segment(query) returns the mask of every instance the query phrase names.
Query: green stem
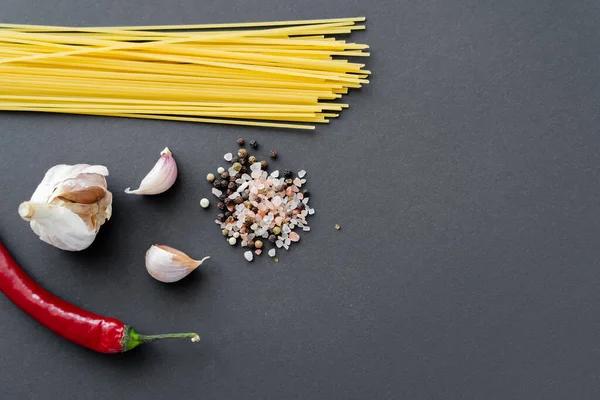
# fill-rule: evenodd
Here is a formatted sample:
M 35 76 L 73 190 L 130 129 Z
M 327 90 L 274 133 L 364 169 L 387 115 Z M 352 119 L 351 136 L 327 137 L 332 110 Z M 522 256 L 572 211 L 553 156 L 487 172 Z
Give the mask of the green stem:
M 144 343 L 153 341 L 157 340 L 168 339 L 175 339 L 186 338 L 190 339 L 194 342 L 200 341 L 200 337 L 195 333 L 176 333 L 170 334 L 148 335 L 142 335 L 138 333 L 130 326 L 126 326 L 121 342 L 122 352 L 128 351 Z
M 188 338 L 192 339 L 200 336 L 197 335 L 199 334 L 193 333 L 175 333 L 171 334 L 148 335 L 139 335 L 139 339 L 141 343 L 143 343 L 158 340 L 172 338 Z

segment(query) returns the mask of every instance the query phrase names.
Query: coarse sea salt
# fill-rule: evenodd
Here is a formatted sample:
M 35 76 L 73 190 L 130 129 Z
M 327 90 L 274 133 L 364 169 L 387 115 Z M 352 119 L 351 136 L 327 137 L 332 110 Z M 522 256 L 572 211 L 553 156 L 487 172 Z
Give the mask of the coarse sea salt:
M 251 171 L 259 171 L 261 170 L 261 166 L 260 163 L 255 163 L 251 165 L 250 168 Z
M 252 261 L 254 254 L 259 254 L 264 251 L 276 260 L 277 248 L 289 249 L 290 245 L 300 240 L 300 235 L 293 230 L 310 231 L 307 221 L 308 215 L 314 214 L 314 210 L 308 206 L 309 198 L 299 190 L 307 182 L 304 178 L 306 171 L 302 169 L 291 182 L 286 183 L 286 177 L 281 177 L 279 169 L 268 173 L 258 161 L 250 165 L 247 161 L 251 154 L 244 157 L 245 161 L 240 160 L 243 170 L 235 170 L 231 164 L 228 170 L 232 179 L 228 190 L 228 201 L 232 200 L 239 204 L 228 203 L 225 215 L 215 221 L 226 234 L 226 239 L 232 244 L 235 240 L 244 247 L 252 247 L 259 238 L 263 245 L 250 251 L 245 251 L 244 256 L 248 261 Z M 233 163 L 235 153 L 227 153 L 224 157 L 226 161 Z M 225 191 L 213 188 L 212 193 L 217 197 L 221 197 Z M 220 174 L 225 169 L 220 168 Z

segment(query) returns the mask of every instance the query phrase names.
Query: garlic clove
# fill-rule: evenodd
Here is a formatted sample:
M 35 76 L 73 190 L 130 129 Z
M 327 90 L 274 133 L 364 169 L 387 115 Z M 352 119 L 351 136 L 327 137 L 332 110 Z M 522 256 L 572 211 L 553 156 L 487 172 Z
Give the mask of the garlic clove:
M 55 198 L 62 198 L 75 203 L 88 204 L 94 203 L 104 198 L 106 194 L 106 180 L 103 176 L 98 174 L 82 173 L 73 178 L 65 180 L 59 183 L 52 195 L 50 199 L 51 201 Z
M 30 200 L 34 202 L 49 202 L 49 200 L 58 185 L 65 180 L 74 178 L 81 174 L 97 174 L 103 176 L 109 176 L 108 170 L 105 166 L 84 164 L 68 165 L 60 164 L 49 169 L 46 173 L 42 181 L 37 187 Z
M 30 225 L 33 231 L 39 236 L 41 240 L 60 249 L 70 251 L 80 251 L 90 246 L 96 237 L 96 231 L 88 229 L 85 223 L 78 215 L 67 208 L 59 205 L 40 203 L 24 202 L 19 207 L 18 211 L 20 215 L 24 220 L 31 221 Z
M 152 169 L 142 181 L 138 189 L 134 190 L 126 189 L 124 193 L 142 195 L 153 195 L 162 193 L 169 189 L 174 183 L 177 177 L 177 165 L 170 150 L 166 147 L 161 153 L 161 156 Z
M 171 247 L 163 245 L 152 245 L 146 254 L 146 268 L 149 274 L 154 278 L 165 283 L 170 283 L 178 281 L 187 276 L 206 260 L 211 257 L 205 257 L 200 260 L 194 260 L 184 253 Z

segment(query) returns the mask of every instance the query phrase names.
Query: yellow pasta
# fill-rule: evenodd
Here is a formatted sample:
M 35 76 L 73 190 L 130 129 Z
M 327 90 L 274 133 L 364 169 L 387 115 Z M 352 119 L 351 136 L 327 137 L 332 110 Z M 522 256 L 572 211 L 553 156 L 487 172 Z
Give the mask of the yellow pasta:
M 221 24 L 111 27 L 58 27 L 34 25 L 0 24 L 0 111 L 22 111 L 64 113 L 283 128 L 314 129 L 316 123 L 327 123 L 349 105 L 338 102 L 349 90 L 367 84 L 370 72 L 365 65 L 345 58 L 368 57 L 367 45 L 350 43 L 336 37 L 364 29 L 364 17 L 318 20 Z

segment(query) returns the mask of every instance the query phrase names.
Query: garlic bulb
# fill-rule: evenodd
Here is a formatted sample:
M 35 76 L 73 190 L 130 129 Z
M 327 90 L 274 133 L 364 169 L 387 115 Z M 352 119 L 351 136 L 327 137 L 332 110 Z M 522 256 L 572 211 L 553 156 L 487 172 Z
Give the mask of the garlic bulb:
M 206 260 L 211 257 L 205 257 L 201 260 L 196 260 L 192 259 L 184 253 L 168 246 L 160 245 L 152 245 L 146 254 L 146 268 L 149 274 L 154 278 L 162 282 L 169 283 L 175 282 L 180 280 L 187 276 Z
M 161 156 L 152 169 L 142 181 L 138 189 L 134 190 L 126 189 L 124 193 L 142 195 L 153 195 L 162 193 L 169 189 L 174 183 L 177 177 L 177 165 L 170 150 L 166 147 L 161 153 Z
M 29 201 L 22 203 L 19 207 L 18 212 L 23 219 L 30 222 L 31 228 L 43 241 L 63 250 L 74 251 L 79 251 L 89 247 L 94 240 L 101 226 L 112 216 L 112 193 L 108 191 L 105 176 L 109 176 L 107 167 L 98 165 L 78 164 L 76 165 L 57 165 L 48 170 Z

